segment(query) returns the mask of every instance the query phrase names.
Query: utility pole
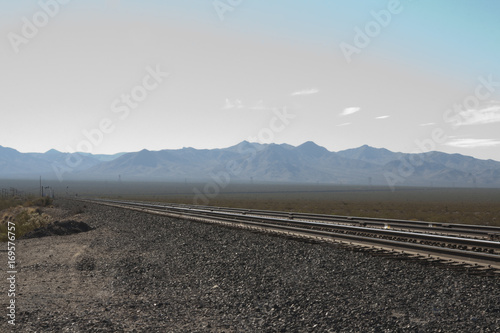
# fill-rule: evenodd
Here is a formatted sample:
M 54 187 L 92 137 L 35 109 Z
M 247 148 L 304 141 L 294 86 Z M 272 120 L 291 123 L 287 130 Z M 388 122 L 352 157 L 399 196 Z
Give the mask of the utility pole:
M 43 191 L 42 182 L 42 178 L 40 175 L 40 196 L 43 197 Z

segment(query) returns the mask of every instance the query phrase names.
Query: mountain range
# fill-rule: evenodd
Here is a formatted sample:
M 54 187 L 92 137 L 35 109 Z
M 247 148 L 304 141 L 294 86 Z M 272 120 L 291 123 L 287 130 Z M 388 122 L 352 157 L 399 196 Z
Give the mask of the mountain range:
M 96 155 L 85 153 L 65 153 L 54 150 L 50 150 L 45 153 L 22 153 L 14 149 L 0 146 L 0 179 L 31 179 L 41 176 L 46 179 L 77 180 L 184 181 L 200 181 L 265 182 L 287 182 L 370 185 L 409 186 L 455 186 L 500 187 L 500 162 L 492 160 L 482 160 L 458 154 L 449 154 L 436 151 L 416 154 L 393 152 L 383 148 L 375 148 L 367 145 L 334 153 L 310 141 L 298 146 L 283 144 L 263 144 L 244 141 L 234 146 L 222 149 L 202 149 L 186 148 L 174 150 L 149 151 L 145 149 L 138 152 L 122 153 L 111 155 Z

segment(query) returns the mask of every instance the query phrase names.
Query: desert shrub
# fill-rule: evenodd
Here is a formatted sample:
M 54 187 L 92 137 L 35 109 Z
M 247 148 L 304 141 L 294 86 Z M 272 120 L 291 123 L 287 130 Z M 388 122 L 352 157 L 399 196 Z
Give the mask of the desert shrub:
M 16 214 L 10 222 L 15 223 L 15 231 L 16 239 L 18 239 L 28 232 L 41 227 L 47 225 L 52 222 L 52 218 L 48 215 L 43 213 L 38 209 L 22 208 L 22 210 Z M 0 222 L 0 241 L 7 242 L 8 230 L 8 220 Z

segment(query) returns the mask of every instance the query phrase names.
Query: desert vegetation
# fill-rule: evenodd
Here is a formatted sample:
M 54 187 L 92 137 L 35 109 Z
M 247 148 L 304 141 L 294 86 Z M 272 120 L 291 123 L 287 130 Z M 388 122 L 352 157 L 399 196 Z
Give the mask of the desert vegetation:
M 32 196 L 28 197 L 18 197 L 0 198 L 0 241 L 5 242 L 7 239 L 7 222 L 14 222 L 16 226 L 15 231 L 17 239 L 21 237 L 28 232 L 48 224 L 52 221 L 51 217 L 43 212 L 43 207 L 49 207 L 52 203 L 52 199 L 48 197 L 37 197 Z

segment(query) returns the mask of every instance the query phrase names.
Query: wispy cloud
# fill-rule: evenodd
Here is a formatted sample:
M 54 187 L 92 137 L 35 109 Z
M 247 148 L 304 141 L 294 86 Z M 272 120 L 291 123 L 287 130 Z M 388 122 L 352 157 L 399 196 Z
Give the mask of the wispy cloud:
M 491 123 L 500 122 L 500 102 L 494 101 L 488 105 L 482 108 L 478 109 L 470 109 L 465 111 L 459 112 L 460 118 L 460 122 L 456 125 L 460 126 L 473 125 L 487 124 Z
M 319 90 L 315 88 L 309 88 L 311 89 L 307 89 L 299 91 L 294 92 L 290 95 L 293 96 L 310 95 L 315 94 L 319 92 Z
M 347 123 L 343 123 L 336 126 L 338 127 L 351 125 L 351 123 L 349 122 L 345 122 Z
M 386 119 L 390 117 L 389 115 L 385 115 L 381 116 L 375 117 L 375 119 Z
M 345 108 L 340 114 L 340 116 L 345 116 L 353 114 L 361 110 L 361 108 L 359 107 L 347 107 L 349 108 Z
M 500 141 L 499 140 L 489 139 L 454 139 L 444 144 L 447 144 L 445 145 L 461 148 L 469 148 L 488 147 L 492 147 L 500 145 Z
M 226 98 L 225 103 L 225 107 L 224 105 L 223 109 L 233 109 L 238 108 L 236 109 L 243 108 L 243 105 L 241 101 L 237 99 L 233 101 L 230 101 L 230 100 Z
M 263 100 L 260 100 L 250 105 L 245 105 L 241 100 L 237 99 L 233 101 L 230 100 L 226 98 L 224 107 L 222 108 L 223 110 L 238 109 L 243 109 L 256 110 L 272 110 L 276 108 L 266 106 Z
M 436 123 L 432 122 L 428 122 L 430 123 L 423 123 L 418 126 L 422 126 L 423 127 L 436 125 Z

